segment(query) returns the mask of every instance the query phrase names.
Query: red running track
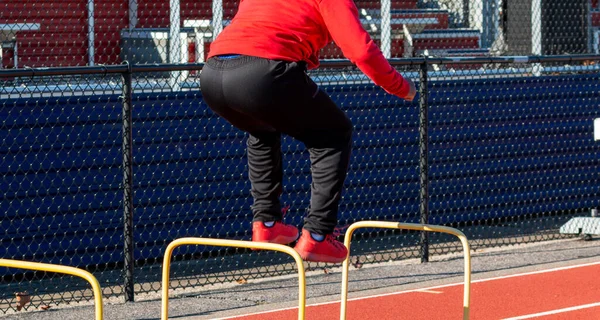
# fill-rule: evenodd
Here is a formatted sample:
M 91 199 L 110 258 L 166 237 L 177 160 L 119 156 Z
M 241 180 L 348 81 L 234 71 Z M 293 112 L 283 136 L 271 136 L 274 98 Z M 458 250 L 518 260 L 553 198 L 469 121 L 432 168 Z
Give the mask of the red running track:
M 600 263 L 588 264 L 473 281 L 471 293 L 471 320 L 484 320 L 507 319 L 515 320 L 526 319 L 535 319 L 552 320 L 565 319 L 574 320 L 583 319 L 587 320 L 600 319 Z M 348 305 L 347 319 L 352 320 L 431 319 L 462 319 L 462 301 L 463 287 L 461 283 L 360 298 L 350 299 Z M 307 306 L 306 313 L 306 320 L 339 320 L 339 302 Z M 293 308 L 229 318 L 228 319 L 261 320 L 297 320 L 297 308 Z

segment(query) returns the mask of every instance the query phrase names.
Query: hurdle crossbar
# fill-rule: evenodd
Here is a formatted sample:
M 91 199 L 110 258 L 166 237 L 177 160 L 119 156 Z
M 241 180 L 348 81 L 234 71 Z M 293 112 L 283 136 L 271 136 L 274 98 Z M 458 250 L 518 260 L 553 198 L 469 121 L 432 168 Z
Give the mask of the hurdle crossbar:
M 203 238 L 190 237 L 186 238 L 180 238 L 173 241 L 167 246 L 163 262 L 162 279 L 162 293 L 161 320 L 168 320 L 168 298 L 170 267 L 172 254 L 175 248 L 184 245 L 200 245 L 244 248 L 266 250 L 282 252 L 292 256 L 297 264 L 299 277 L 299 300 L 298 319 L 303 320 L 305 317 L 306 291 L 305 271 L 302 258 L 294 249 L 288 246 L 278 244 L 257 242 L 237 240 L 231 240 L 208 238 Z
M 360 228 L 375 228 L 398 229 L 446 233 L 457 236 L 462 244 L 464 252 L 464 284 L 463 307 L 463 320 L 469 320 L 470 302 L 471 266 L 470 246 L 466 237 L 460 230 L 448 227 L 432 225 L 391 222 L 377 221 L 362 221 L 351 224 L 345 233 L 344 243 L 350 252 L 351 239 L 354 231 Z M 349 269 L 350 255 L 343 263 L 341 298 L 340 319 L 345 320 L 347 306 Z
M 0 267 L 4 267 L 40 271 L 51 272 L 76 276 L 82 278 L 91 284 L 95 302 L 95 320 L 103 320 L 103 312 L 102 293 L 100 285 L 97 279 L 90 273 L 84 270 L 74 267 L 52 264 L 41 263 L 9 259 L 0 259 Z

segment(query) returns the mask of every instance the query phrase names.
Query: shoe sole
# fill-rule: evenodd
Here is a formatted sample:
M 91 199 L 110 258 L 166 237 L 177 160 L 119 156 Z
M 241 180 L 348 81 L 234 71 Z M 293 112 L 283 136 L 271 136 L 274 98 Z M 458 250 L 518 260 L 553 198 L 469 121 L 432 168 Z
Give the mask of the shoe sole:
M 291 244 L 299 239 L 299 233 L 295 238 L 289 237 L 284 237 L 279 235 L 273 239 L 269 240 L 256 240 L 252 239 L 253 242 L 271 243 L 285 245 Z M 257 249 L 253 248 L 251 250 L 260 250 L 262 249 Z
M 343 258 L 339 258 L 333 257 L 326 255 L 313 253 L 307 252 L 309 253 L 303 252 L 298 252 L 303 260 L 306 261 L 314 262 L 335 263 L 340 263 L 346 260 L 347 256 Z

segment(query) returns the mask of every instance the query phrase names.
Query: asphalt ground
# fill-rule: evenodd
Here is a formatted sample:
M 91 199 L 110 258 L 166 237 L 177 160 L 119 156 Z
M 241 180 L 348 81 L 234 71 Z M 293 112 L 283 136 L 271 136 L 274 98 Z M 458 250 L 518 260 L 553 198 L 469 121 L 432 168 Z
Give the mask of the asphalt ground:
M 192 288 L 171 290 L 169 314 L 171 319 L 212 319 L 297 306 L 298 302 L 298 286 L 297 275 L 293 275 L 244 280 L 240 279 L 222 284 Z M 578 238 L 574 238 L 486 249 L 477 249 L 472 252 L 472 272 L 474 280 L 573 265 L 600 261 L 600 239 L 596 238 L 590 241 L 584 241 Z M 461 282 L 463 278 L 463 264 L 462 253 L 444 255 L 433 255 L 429 263 L 422 263 L 416 259 L 350 266 L 350 298 L 373 295 Z M 123 303 L 122 298 L 111 298 L 104 301 L 104 319 L 159 319 L 161 304 L 159 293 L 137 294 L 135 303 Z M 307 271 L 307 305 L 339 300 L 341 281 L 341 265 L 325 265 Z M 94 310 L 90 301 L 79 304 L 62 304 L 45 311 L 29 307 L 26 311 L 7 313 L 1 319 L 54 319 L 65 320 L 94 319 Z M 590 275 L 590 279 L 595 279 L 598 275 Z

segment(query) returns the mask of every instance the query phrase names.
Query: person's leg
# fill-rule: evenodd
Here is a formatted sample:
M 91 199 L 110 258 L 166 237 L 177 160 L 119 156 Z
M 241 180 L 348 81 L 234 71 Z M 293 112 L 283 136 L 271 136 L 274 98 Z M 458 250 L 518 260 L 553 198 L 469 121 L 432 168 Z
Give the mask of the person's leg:
M 249 177 L 251 184 L 251 191 L 254 201 L 252 208 L 253 214 L 253 241 L 272 242 L 286 244 L 294 241 L 299 237 L 297 228 L 281 223 L 282 216 L 279 198 L 282 192 L 281 139 L 281 134 L 265 123 L 228 105 L 226 96 L 223 91 L 223 76 L 235 71 L 235 67 L 240 65 L 238 60 L 224 61 L 209 61 L 201 74 L 202 91 L 204 100 L 214 112 L 237 128 L 249 133 L 247 144 L 249 172 Z
M 277 132 L 255 132 L 249 135 L 247 142 L 247 151 L 249 174 L 249 178 L 251 182 L 251 191 L 254 201 L 252 208 L 254 221 L 278 221 L 282 220 L 281 206 L 279 198 L 283 190 L 282 183 L 282 179 L 283 173 L 281 155 L 281 135 Z
M 339 205 L 350 158 L 353 126 L 351 122 L 347 116 L 325 92 L 321 91 L 318 87 L 305 73 L 301 65 L 290 63 L 285 65 L 286 69 L 279 72 L 271 84 L 269 101 L 252 110 L 252 115 L 271 126 L 278 131 L 291 136 L 304 143 L 310 154 L 312 179 L 310 208 L 303 228 L 322 235 L 333 233 L 337 223 Z
M 351 145 L 352 125 L 347 116 L 335 104 L 305 73 L 304 64 L 298 63 L 257 59 L 244 63 L 241 59 L 236 67 L 230 66 L 221 74 L 220 91 L 226 106 L 271 127 L 276 131 L 287 134 L 303 142 L 310 151 L 313 180 L 311 191 L 311 208 L 305 220 L 306 237 L 304 242 L 300 241 L 296 248 L 305 258 L 314 261 L 337 262 L 343 261 L 347 255 L 347 251 L 342 244 L 334 240 L 331 235 L 337 223 L 338 207 L 349 161 Z M 309 233 L 324 235 L 327 241 L 313 241 Z
M 352 143 L 352 124 L 345 114 L 336 106 L 324 92 L 319 91 L 314 99 L 321 108 L 317 112 L 317 119 L 310 122 L 312 128 L 297 136 L 308 148 L 310 154 L 312 178 L 311 191 L 311 204 L 309 213 L 305 219 L 304 229 L 295 249 L 305 261 L 340 263 L 348 257 L 348 250 L 343 244 L 335 239 L 334 230 L 338 220 L 338 209 L 348 168 Z M 326 125 L 322 120 L 328 120 Z

